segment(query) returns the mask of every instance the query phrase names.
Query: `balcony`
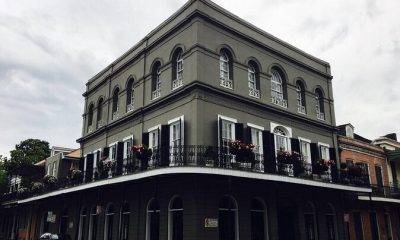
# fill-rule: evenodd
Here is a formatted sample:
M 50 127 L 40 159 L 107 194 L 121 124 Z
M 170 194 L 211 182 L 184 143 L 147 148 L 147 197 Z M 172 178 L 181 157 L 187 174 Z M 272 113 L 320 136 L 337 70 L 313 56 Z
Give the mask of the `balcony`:
M 179 78 L 172 81 L 172 90 L 174 90 L 183 86 L 183 81 L 182 77 Z
M 134 105 L 135 104 L 131 103 L 127 105 L 127 113 L 133 111 L 134 109 Z
M 259 90 L 254 88 L 250 88 L 249 91 L 249 96 L 256 98 L 260 98 L 260 92 Z
M 305 114 L 306 114 L 306 110 L 305 106 L 299 105 L 298 105 L 297 109 L 298 113 Z
M 159 89 L 157 89 L 153 91 L 152 94 L 152 100 L 154 100 L 160 97 L 161 95 L 161 90 Z
M 310 164 L 303 162 L 299 162 L 290 164 L 277 162 L 267 162 L 263 155 L 259 154 L 254 154 L 244 157 L 227 153 L 226 150 L 217 147 L 209 146 L 182 146 L 178 147 L 160 148 L 154 149 L 148 157 L 137 158 L 129 158 L 112 161 L 108 160 L 107 164 L 83 172 L 75 170 L 79 175 L 70 172 L 69 177 L 58 181 L 56 185 L 51 188 L 44 187 L 39 191 L 28 191 L 11 196 L 11 197 L 23 199 L 41 195 L 59 190 L 64 193 L 66 189 L 80 186 L 81 190 L 86 186 L 93 187 L 95 183 L 100 187 L 103 183 L 100 181 L 105 180 L 109 181 L 118 177 L 126 178 L 127 181 L 136 175 L 148 176 L 154 170 L 156 174 L 163 174 L 156 171 L 172 171 L 176 169 L 177 173 L 185 173 L 185 169 L 190 169 L 195 173 L 201 173 L 214 172 L 211 174 L 223 174 L 231 176 L 242 176 L 247 175 L 251 178 L 263 179 L 277 181 L 315 186 L 326 186 L 326 184 L 332 184 L 328 186 L 338 186 L 338 189 L 343 189 L 347 187 L 368 187 L 368 176 L 361 176 L 348 179 L 341 177 L 335 167 L 331 167 L 327 170 L 323 171 L 319 171 Z M 4 196 L 1 200 L 9 199 L 10 196 Z M 116 179 L 117 182 L 121 182 L 121 179 Z
M 284 99 L 279 97 L 273 97 L 275 96 L 271 97 L 271 102 L 276 105 L 280 106 L 284 108 L 287 108 L 287 100 Z
M 223 88 L 233 89 L 233 81 L 229 79 L 224 78 L 220 78 L 220 86 L 225 87 Z

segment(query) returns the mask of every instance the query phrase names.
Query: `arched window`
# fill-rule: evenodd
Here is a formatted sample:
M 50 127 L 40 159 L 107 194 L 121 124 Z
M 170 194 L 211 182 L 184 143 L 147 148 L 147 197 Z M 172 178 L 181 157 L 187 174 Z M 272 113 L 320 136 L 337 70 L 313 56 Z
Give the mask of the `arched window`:
M 94 105 L 92 103 L 89 105 L 88 114 L 88 132 L 91 132 L 92 130 L 93 117 Z
M 106 209 L 105 217 L 104 240 L 113 240 L 113 229 L 115 213 L 114 205 L 111 202 Z
M 273 68 L 271 72 L 272 77 L 271 78 L 271 102 L 282 107 L 288 108 L 287 107 L 287 101 L 285 95 L 286 89 L 286 82 L 281 71 L 277 69 Z
M 123 240 L 128 240 L 129 236 L 129 224 L 130 212 L 130 208 L 128 203 L 124 203 L 121 209 L 121 228 L 120 239 Z
M 152 69 L 152 99 L 155 99 L 161 96 L 161 63 L 162 62 L 158 61 L 154 63 Z
M 78 238 L 79 240 L 83 240 L 87 239 L 87 232 L 86 225 L 87 215 L 87 211 L 86 207 L 82 207 L 80 212 L 79 225 Z
M 183 203 L 181 198 L 179 197 L 174 197 L 171 201 L 169 207 L 169 240 L 183 240 Z
M 118 117 L 119 103 L 119 89 L 118 87 L 114 90 L 112 100 L 112 119 L 116 119 Z
M 265 207 L 262 201 L 259 200 L 254 198 L 251 202 L 251 240 L 265 240 L 266 232 L 267 234 L 266 227 L 266 212 Z
M 227 88 L 232 89 L 233 89 L 233 62 L 232 57 L 229 51 L 225 49 L 222 49 L 220 53 L 220 60 L 219 58 L 220 66 L 220 85 Z
M 177 48 L 174 53 L 172 59 L 172 89 L 175 89 L 181 87 L 183 84 L 183 53 L 182 48 Z
M 290 150 L 289 145 L 289 138 L 287 129 L 283 128 L 285 127 L 277 126 L 279 127 L 275 127 L 273 133 L 275 137 L 275 148 L 276 152 L 279 151 L 288 151 Z
M 333 206 L 329 203 L 328 202 L 325 215 L 327 231 L 327 239 L 330 240 L 335 240 L 337 239 L 336 220 L 336 214 Z
M 127 85 L 126 92 L 126 97 L 127 95 L 126 102 L 126 111 L 129 112 L 133 110 L 134 108 L 134 85 L 133 87 L 134 80 L 133 78 L 129 78 Z
M 150 201 L 148 205 L 147 212 L 147 219 L 146 240 L 158 240 L 159 238 L 159 232 L 160 224 L 159 226 L 160 210 L 159 205 L 157 200 L 155 199 L 150 200 Z
M 304 209 L 304 214 L 305 228 L 306 240 L 316 240 L 317 238 L 316 222 L 315 217 L 315 209 L 313 204 L 309 202 L 310 203 L 307 203 Z
M 97 206 L 93 206 L 90 211 L 89 226 L 89 235 L 88 239 L 91 240 L 96 240 L 97 236 L 97 229 L 98 221 Z
M 297 99 L 297 109 L 299 113 L 306 114 L 306 109 L 305 92 L 305 87 L 302 81 L 298 80 L 296 83 Z
M 228 196 L 224 196 L 220 201 L 219 206 L 219 216 L 218 220 L 219 228 L 219 239 L 222 240 L 236 240 L 238 235 L 238 222 L 237 215 L 238 211 L 236 202 L 235 201 L 232 197 Z
M 249 91 L 249 95 L 253 97 L 258 98 L 260 97 L 260 93 L 259 89 L 260 89 L 259 85 L 260 77 L 259 68 L 256 62 L 252 61 L 249 61 L 248 68 L 248 79 Z
M 318 87 L 315 91 L 316 105 L 316 110 L 317 118 L 321 120 L 325 120 L 324 101 L 324 96 L 322 90 L 319 88 Z
M 68 220 L 69 218 L 68 213 L 68 209 L 66 208 L 62 211 L 59 224 L 59 232 L 62 237 L 64 237 L 66 235 L 68 227 Z
M 97 126 L 98 128 L 103 126 L 103 120 L 102 122 L 103 112 L 103 102 L 104 102 L 103 98 L 100 98 L 98 102 L 97 115 Z

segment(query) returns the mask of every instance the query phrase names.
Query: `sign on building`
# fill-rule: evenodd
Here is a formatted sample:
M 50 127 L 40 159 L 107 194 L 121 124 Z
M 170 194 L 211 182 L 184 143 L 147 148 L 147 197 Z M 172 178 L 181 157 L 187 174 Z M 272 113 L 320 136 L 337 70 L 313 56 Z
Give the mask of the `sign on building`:
M 217 228 L 218 226 L 218 219 L 212 218 L 205 218 L 204 224 L 205 228 Z
M 51 211 L 50 210 L 47 214 L 47 222 L 54 223 L 55 223 L 56 219 L 56 215 Z

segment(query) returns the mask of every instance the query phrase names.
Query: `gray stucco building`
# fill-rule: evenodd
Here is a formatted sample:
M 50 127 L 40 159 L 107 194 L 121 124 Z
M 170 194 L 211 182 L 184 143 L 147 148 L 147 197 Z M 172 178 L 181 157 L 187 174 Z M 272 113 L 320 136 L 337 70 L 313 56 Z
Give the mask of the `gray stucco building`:
M 344 239 L 346 235 L 343 219 L 344 199 L 351 199 L 356 192 L 371 192 L 360 181 L 343 183 L 338 172 L 336 131 L 330 65 L 271 35 L 230 13 L 208 0 L 194 0 L 188 2 L 174 14 L 123 55 L 86 83 L 82 136 L 78 141 L 81 145 L 82 157 L 80 169 L 83 173 L 83 182 L 47 193 L 19 200 L 20 209 L 32 209 L 37 221 L 30 221 L 27 232 L 34 236 L 46 231 L 68 234 L 74 239 L 144 239 L 148 240 L 169 239 L 174 240 L 187 239 Z M 304 163 L 300 168 L 294 161 L 280 162 L 280 151 L 301 153 Z M 132 147 L 142 144 L 153 153 L 145 160 L 133 154 Z M 251 146 L 253 153 L 234 151 L 233 141 L 239 141 L 246 147 Z M 54 222 L 46 224 L 49 211 L 56 216 Z M 106 163 L 112 165 L 112 170 L 100 173 Z

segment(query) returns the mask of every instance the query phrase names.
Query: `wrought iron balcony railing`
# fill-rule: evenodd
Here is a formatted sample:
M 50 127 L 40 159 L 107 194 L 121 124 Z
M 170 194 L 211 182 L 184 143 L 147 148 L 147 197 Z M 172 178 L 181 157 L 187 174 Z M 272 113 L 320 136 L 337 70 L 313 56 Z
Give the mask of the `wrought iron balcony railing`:
M 363 187 L 368 187 L 368 176 L 340 176 L 340 175 L 335 165 L 323 169 L 315 167 L 311 164 L 300 161 L 288 163 L 284 163 L 274 160 L 266 160 L 269 158 L 261 154 L 251 153 L 253 154 L 234 155 L 226 152 L 226 148 L 221 148 L 210 146 L 179 146 L 175 147 L 163 147 L 153 148 L 151 153 L 146 156 L 129 152 L 128 156 L 133 156 L 123 159 L 118 159 L 104 164 L 97 163 L 95 168 L 87 169 L 84 173 L 78 170 L 78 174 L 70 172 L 69 176 L 65 179 L 60 179 L 56 184 L 49 187 L 44 186 L 40 191 L 28 191 L 18 196 L 20 198 L 24 198 L 35 195 L 39 195 L 47 192 L 70 187 L 101 180 L 148 171 L 155 169 L 181 167 L 194 167 L 224 169 L 250 172 L 262 174 L 269 174 L 302 179 L 338 184 L 349 185 Z

